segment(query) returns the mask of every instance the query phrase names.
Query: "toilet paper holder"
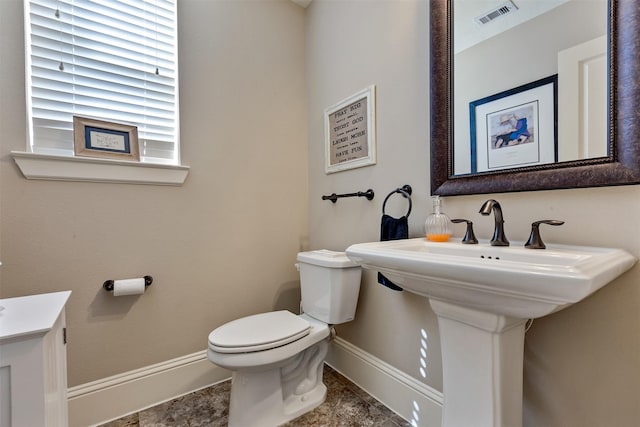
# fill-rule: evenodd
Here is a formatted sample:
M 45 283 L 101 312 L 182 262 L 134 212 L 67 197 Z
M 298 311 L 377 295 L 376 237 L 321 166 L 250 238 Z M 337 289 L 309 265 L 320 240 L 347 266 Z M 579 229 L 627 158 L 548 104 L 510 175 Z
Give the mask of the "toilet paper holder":
M 108 280 L 103 283 L 103 287 L 106 291 L 111 292 L 114 290 L 114 280 Z M 145 284 L 145 288 L 149 286 L 153 283 L 153 277 L 148 275 L 147 274 L 144 278 Z

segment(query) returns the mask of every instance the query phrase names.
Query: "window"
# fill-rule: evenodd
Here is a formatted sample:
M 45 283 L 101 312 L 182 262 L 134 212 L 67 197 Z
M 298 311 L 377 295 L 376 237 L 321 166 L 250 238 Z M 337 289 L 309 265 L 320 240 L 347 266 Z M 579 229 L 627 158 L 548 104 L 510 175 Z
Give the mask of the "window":
M 27 59 L 27 84 L 30 152 L 36 153 L 73 156 L 73 116 L 77 115 L 109 121 L 129 123 L 138 126 L 141 162 L 179 164 L 178 125 L 176 0 L 25 0 Z

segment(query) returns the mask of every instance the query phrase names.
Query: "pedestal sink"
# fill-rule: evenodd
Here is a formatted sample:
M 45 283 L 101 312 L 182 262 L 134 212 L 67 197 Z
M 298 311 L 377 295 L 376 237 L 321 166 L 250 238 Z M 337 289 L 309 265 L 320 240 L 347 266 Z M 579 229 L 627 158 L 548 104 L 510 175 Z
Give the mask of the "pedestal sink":
M 438 318 L 442 348 L 444 401 L 442 427 L 522 426 L 522 384 L 524 328 L 527 319 L 545 316 L 582 300 L 632 267 L 637 260 L 625 250 L 549 244 L 545 250 L 525 249 L 522 244 L 514 243 L 508 247 L 493 247 L 484 241 L 475 246 L 452 242 L 436 243 L 420 238 L 402 240 L 356 244 L 346 249 L 347 256 L 365 268 L 381 272 L 397 285 L 408 291 L 427 297 Z

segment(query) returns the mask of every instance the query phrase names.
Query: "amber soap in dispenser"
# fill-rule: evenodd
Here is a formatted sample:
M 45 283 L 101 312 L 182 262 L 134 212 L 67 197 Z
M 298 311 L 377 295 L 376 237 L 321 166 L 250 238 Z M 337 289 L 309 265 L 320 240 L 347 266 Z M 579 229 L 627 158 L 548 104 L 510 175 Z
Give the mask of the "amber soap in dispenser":
M 433 213 L 428 216 L 425 222 L 425 234 L 427 240 L 437 242 L 447 242 L 451 235 L 450 220 L 448 216 L 441 211 L 441 199 L 437 196 L 432 196 L 433 209 Z

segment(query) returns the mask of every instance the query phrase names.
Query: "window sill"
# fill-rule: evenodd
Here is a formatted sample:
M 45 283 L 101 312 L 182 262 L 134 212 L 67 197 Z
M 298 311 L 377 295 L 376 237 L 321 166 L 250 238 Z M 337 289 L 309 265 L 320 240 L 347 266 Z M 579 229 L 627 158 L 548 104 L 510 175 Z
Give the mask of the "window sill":
M 11 155 L 26 179 L 68 181 L 140 184 L 181 186 L 185 181 L 190 168 L 186 166 L 144 163 L 105 159 L 60 156 L 16 151 L 12 151 Z

